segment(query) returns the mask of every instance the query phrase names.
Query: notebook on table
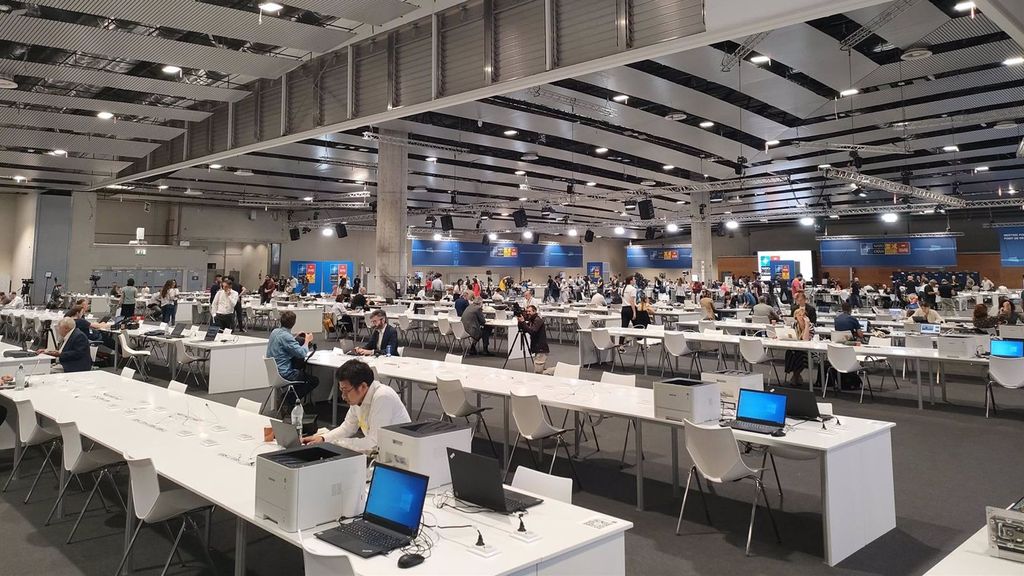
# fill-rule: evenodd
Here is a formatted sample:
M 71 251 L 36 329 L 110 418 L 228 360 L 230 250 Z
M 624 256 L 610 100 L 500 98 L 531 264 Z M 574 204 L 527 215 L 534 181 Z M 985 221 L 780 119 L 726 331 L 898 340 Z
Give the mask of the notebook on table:
M 740 430 L 765 434 L 772 434 L 783 429 L 785 424 L 787 397 L 786 395 L 740 388 L 735 420 L 729 422 L 730 427 Z

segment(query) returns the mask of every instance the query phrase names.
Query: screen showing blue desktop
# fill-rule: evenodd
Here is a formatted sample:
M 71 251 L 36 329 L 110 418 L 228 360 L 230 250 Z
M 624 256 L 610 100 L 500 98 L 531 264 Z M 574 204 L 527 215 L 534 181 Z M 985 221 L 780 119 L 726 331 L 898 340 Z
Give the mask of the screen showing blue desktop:
M 428 478 L 383 466 L 375 466 L 371 486 L 364 512 L 404 526 L 411 532 L 415 532 L 420 521 L 427 488 Z
M 737 407 L 737 419 L 749 420 L 774 423 L 781 425 L 785 424 L 785 410 L 787 397 L 783 395 L 746 389 L 740 389 Z
M 992 356 L 1015 358 L 1019 358 L 1024 357 L 1024 341 L 1020 340 L 992 340 L 990 351 Z

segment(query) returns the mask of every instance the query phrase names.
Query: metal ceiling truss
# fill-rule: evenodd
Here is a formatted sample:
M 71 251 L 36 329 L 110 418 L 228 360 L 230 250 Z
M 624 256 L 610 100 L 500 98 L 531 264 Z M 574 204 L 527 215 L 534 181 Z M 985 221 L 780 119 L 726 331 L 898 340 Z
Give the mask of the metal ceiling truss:
M 754 48 L 768 36 L 771 32 L 770 30 L 749 36 L 730 54 L 724 56 L 721 63 L 721 71 L 725 73 L 729 72 L 752 52 Z
M 469 148 L 440 144 L 436 144 L 418 140 L 392 136 L 367 131 L 362 134 L 363 139 L 386 144 L 390 144 L 405 147 L 418 147 L 433 150 L 439 150 L 457 153 L 469 153 Z
M 539 87 L 528 89 L 528 93 L 535 98 L 541 98 L 550 100 L 577 110 L 586 110 L 607 117 L 613 117 L 617 116 L 617 112 L 610 107 L 598 105 L 588 101 L 569 96 Z
M 961 207 L 965 207 L 969 203 L 964 199 L 937 193 L 920 188 L 895 182 L 849 170 L 827 167 L 819 170 L 825 177 L 855 184 L 870 189 L 876 189 L 900 195 L 913 197 L 945 205 Z
M 995 123 L 1008 120 L 1015 120 L 1019 118 L 1024 118 L 1024 106 L 1017 106 L 1010 108 L 984 112 L 963 114 L 944 117 L 940 117 L 889 123 L 885 126 L 896 129 L 908 131 L 941 128 L 951 128 L 959 125 Z
M 654 188 L 642 188 L 633 191 L 637 194 L 648 195 L 655 195 L 677 193 L 708 192 L 731 191 L 757 187 L 790 184 L 790 176 L 763 176 L 757 177 L 725 180 L 713 182 Z
M 795 141 L 791 144 L 796 148 L 859 152 L 868 152 L 882 154 L 913 154 L 913 151 L 907 143 L 901 146 L 895 144 L 887 145 L 876 145 L 841 143 L 837 143 L 825 141 L 815 142 Z
M 253 208 L 267 208 L 301 210 L 340 209 L 367 209 L 371 207 L 366 201 L 354 202 L 320 201 L 313 202 L 300 200 L 276 200 L 268 199 L 266 200 L 242 200 L 238 201 L 238 205 L 242 207 Z
M 861 42 L 877 32 L 886 25 L 894 20 L 907 9 L 917 2 L 917 0 L 896 0 L 884 10 L 860 28 L 840 42 L 840 49 L 843 51 L 848 51 L 852 49 Z

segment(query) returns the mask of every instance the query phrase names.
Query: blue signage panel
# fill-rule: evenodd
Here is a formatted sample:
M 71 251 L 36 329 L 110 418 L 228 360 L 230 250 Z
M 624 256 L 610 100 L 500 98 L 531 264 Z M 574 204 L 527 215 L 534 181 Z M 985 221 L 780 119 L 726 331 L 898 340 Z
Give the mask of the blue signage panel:
M 334 287 L 338 283 L 339 274 L 347 276 L 349 286 L 351 286 L 354 272 L 354 263 L 350 261 L 290 261 L 290 274 L 299 280 L 299 284 L 296 288 L 296 292 L 300 291 L 302 286 L 302 279 L 305 278 L 308 285 L 308 291 L 312 293 L 321 293 L 332 292 Z
M 957 262 L 956 238 L 952 236 L 945 237 L 922 237 L 918 238 L 898 237 L 822 240 L 820 246 L 822 266 L 848 267 L 867 266 L 906 266 L 935 267 L 956 266 Z
M 626 264 L 628 269 L 645 268 L 684 269 L 692 269 L 692 246 L 657 247 L 637 246 L 627 246 L 626 253 Z
M 1024 267 L 1024 227 L 998 228 L 1000 239 L 1001 266 L 1008 267 Z
M 452 240 L 421 240 L 413 239 L 412 244 L 412 263 L 414 267 L 530 267 L 583 268 L 583 251 L 582 246 L 573 245 L 504 243 L 485 245 L 478 242 L 463 242 Z

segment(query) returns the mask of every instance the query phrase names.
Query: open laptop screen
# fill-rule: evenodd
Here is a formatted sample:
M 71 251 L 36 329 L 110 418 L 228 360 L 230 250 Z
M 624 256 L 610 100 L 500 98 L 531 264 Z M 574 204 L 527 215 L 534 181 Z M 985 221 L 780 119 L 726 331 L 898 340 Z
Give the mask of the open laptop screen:
M 1018 340 L 992 340 L 990 351 L 992 356 L 1012 358 L 1019 358 L 1024 357 L 1024 341 Z
M 940 334 L 940 326 L 937 324 L 922 324 L 919 331 L 923 334 Z
M 364 513 L 364 519 L 414 537 L 418 530 L 427 491 L 428 477 L 379 463 L 375 465 Z
M 739 420 L 783 426 L 785 423 L 786 395 L 740 388 L 736 417 Z

